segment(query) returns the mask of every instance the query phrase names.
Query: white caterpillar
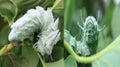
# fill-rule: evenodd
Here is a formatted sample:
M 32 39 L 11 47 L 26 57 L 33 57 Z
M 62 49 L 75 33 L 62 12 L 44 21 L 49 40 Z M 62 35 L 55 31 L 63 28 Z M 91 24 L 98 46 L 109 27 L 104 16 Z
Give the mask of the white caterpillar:
M 11 31 L 8 38 L 10 42 L 15 41 L 22 41 L 27 38 L 30 38 L 35 32 L 39 32 L 38 38 L 39 36 L 38 42 L 35 43 L 34 47 L 36 47 L 40 53 L 44 56 L 46 54 L 50 55 L 52 52 L 53 46 L 57 43 L 60 38 L 60 33 L 58 28 L 59 20 L 60 19 L 54 20 L 51 9 L 47 8 L 49 9 L 45 10 L 42 7 L 38 6 L 37 6 L 36 9 L 32 9 L 28 10 L 26 14 L 19 19 L 14 23 L 13 24 L 11 27 L 12 30 Z

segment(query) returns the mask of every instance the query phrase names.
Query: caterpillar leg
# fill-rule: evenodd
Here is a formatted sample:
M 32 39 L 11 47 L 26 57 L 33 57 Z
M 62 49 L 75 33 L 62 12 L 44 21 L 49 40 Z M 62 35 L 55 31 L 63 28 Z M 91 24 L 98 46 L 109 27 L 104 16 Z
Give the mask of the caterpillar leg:
M 85 29 L 79 24 L 81 23 L 77 22 L 78 27 L 83 31 Z

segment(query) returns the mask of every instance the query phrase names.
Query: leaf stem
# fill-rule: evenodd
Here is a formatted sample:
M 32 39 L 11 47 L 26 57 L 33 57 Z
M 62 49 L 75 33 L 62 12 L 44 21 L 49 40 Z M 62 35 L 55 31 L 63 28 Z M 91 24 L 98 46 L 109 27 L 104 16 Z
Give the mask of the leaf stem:
M 61 4 L 59 3 L 63 0 L 57 0 L 52 7 L 51 10 L 55 9 L 55 7 L 59 4 Z
M 110 44 L 108 44 L 110 45 L 106 47 L 106 48 L 94 55 L 87 57 L 80 56 L 76 54 L 68 43 L 64 40 L 64 45 L 65 47 L 68 51 L 73 57 L 77 62 L 84 63 L 90 63 L 95 61 L 100 58 L 100 57 L 104 55 L 114 48 L 116 45 L 120 44 L 120 35 Z
M 8 54 L 9 57 L 13 65 L 13 67 L 15 67 L 15 65 L 14 61 L 10 55 Z
M 42 58 L 40 54 L 37 52 L 37 54 L 43 66 L 44 67 L 46 67 L 45 63 Z
M 14 46 L 10 43 L 11 44 L 6 45 L 2 48 L 0 50 L 0 56 L 4 55 L 6 53 L 12 49 L 13 47 Z
M 15 8 L 15 13 L 14 18 L 13 16 L 11 23 L 10 21 L 9 26 L 11 26 L 12 25 L 14 21 L 17 16 L 18 12 L 18 8 L 16 3 L 12 0 L 9 0 L 14 4 Z

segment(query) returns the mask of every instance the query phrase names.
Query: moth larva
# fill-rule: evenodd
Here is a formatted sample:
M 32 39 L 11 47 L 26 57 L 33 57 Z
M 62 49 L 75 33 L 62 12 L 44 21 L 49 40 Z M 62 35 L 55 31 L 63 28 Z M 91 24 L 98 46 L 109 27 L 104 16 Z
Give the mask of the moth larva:
M 44 56 L 46 54 L 50 55 L 52 51 L 53 47 L 58 41 L 60 38 L 60 33 L 58 28 L 59 20 L 58 18 L 56 21 L 55 21 L 53 17 L 51 9 L 49 8 L 46 10 L 45 11 L 42 7 L 38 6 L 37 5 L 36 9 L 32 9 L 28 10 L 26 14 L 19 19 L 14 23 L 13 24 L 11 27 L 12 30 L 11 31 L 8 38 L 10 42 L 17 41 L 22 41 L 27 38 L 31 37 L 35 32 L 36 32 L 40 33 L 38 35 L 39 38 L 37 42 L 35 43 L 34 48 L 38 49 L 39 52 Z
M 82 22 L 83 24 L 83 28 L 78 22 L 78 27 L 79 25 L 80 29 L 82 29 L 82 34 L 81 32 L 82 35 L 81 40 L 77 41 L 70 33 L 69 31 L 65 30 L 64 31 L 64 38 L 72 47 L 75 52 L 80 55 L 85 56 L 89 56 L 96 53 L 97 44 L 98 40 L 98 36 L 99 32 L 104 28 L 100 29 L 98 24 L 96 20 L 93 16 L 88 16 L 85 21 L 86 22 Z

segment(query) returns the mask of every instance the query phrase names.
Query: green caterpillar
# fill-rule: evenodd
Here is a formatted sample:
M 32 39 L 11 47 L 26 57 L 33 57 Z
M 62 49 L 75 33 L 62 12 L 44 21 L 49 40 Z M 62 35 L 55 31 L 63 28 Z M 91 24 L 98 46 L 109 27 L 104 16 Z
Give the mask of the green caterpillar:
M 81 55 L 84 56 L 89 56 L 96 53 L 97 44 L 98 40 L 98 35 L 101 30 L 104 30 L 102 29 L 104 28 L 100 29 L 98 24 L 94 17 L 92 16 L 88 16 L 85 21 L 84 23 L 83 21 L 83 28 L 78 22 L 78 27 L 79 25 L 80 29 L 82 29 L 82 37 L 80 41 L 78 41 L 68 32 L 70 31 L 64 30 L 64 37 L 67 42 L 71 45 L 73 49 L 76 53 Z
M 82 41 L 78 41 L 74 38 L 76 37 L 71 36 L 70 32 L 68 30 L 64 29 L 64 38 L 72 47 L 74 51 L 78 54 L 80 54 L 84 56 L 90 55 L 90 53 L 88 47 L 88 46 L 83 43 L 80 42 Z M 86 49 L 87 49 L 87 50 L 86 51 Z

